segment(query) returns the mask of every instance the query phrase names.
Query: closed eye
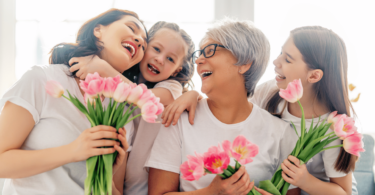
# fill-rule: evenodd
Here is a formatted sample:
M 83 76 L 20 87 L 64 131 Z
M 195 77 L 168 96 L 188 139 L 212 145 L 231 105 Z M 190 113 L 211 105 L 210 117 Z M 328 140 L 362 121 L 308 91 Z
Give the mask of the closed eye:
M 133 34 L 135 32 L 133 28 L 131 26 L 127 26 L 132 30 Z

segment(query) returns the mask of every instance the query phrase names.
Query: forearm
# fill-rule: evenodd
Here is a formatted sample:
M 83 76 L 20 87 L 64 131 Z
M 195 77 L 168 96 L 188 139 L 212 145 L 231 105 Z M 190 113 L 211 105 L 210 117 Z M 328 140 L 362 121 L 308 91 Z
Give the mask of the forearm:
M 14 149 L 7 151 L 3 152 L 0 156 L 0 178 L 20 178 L 27 177 L 42 173 L 53 169 L 68 163 L 73 162 L 73 160 L 68 149 L 69 145 L 59 147 L 51 148 L 40 150 L 28 150 Z
M 331 182 L 326 182 L 322 181 L 315 177 L 311 175 L 310 174 L 309 182 L 306 182 L 307 184 L 303 186 L 300 186 L 300 188 L 306 192 L 311 195 L 329 194 L 342 195 L 346 195 L 351 194 L 351 188 L 349 192 L 347 192 L 339 185 L 335 183 Z
M 132 83 L 129 79 L 124 76 L 116 70 L 113 68 L 111 67 L 106 70 L 101 72 L 100 75 L 103 77 L 114 77 L 118 75 L 120 75 L 121 78 L 123 82 L 128 83 Z
M 116 188 L 119 192 L 121 194 L 123 194 L 123 188 L 125 179 L 126 171 L 127 161 L 129 153 L 127 152 L 123 163 L 119 169 L 113 176 L 113 178 L 114 184 Z

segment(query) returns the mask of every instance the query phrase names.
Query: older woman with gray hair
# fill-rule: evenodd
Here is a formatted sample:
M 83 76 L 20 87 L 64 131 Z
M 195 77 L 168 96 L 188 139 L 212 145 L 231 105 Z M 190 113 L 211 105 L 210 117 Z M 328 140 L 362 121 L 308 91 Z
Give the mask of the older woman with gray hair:
M 273 116 L 266 111 L 247 101 L 248 97 L 253 95 L 256 85 L 266 68 L 269 59 L 270 47 L 266 36 L 250 22 L 226 19 L 220 22 L 208 31 L 200 44 L 201 49 L 195 52 L 195 61 L 197 65 L 197 70 L 202 80 L 202 86 L 201 90 L 209 98 L 199 101 L 195 113 L 195 120 L 193 125 L 189 124 L 188 113 L 183 113 L 175 126 L 161 127 L 152 149 L 151 154 L 145 166 L 150 168 L 149 177 L 149 194 L 176 194 L 180 193 L 187 194 L 247 194 L 255 184 L 262 180 L 271 179 L 273 174 L 277 169 L 282 160 L 286 158 L 291 151 L 289 141 L 290 133 L 294 133 L 289 124 Z M 184 180 L 180 174 L 180 165 L 187 160 L 187 155 L 195 155 L 195 152 L 202 154 L 208 150 L 211 146 L 215 146 L 225 140 L 233 141 L 238 135 L 242 135 L 252 142 L 259 146 L 259 153 L 251 163 L 245 165 L 231 177 L 225 180 L 217 175 L 207 175 L 195 181 Z

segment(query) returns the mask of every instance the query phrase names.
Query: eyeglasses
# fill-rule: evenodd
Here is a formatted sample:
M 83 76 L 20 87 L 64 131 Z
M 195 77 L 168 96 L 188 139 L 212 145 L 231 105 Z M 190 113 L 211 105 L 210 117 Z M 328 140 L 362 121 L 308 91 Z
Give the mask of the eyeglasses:
M 209 58 L 213 56 L 215 53 L 217 47 L 227 48 L 225 46 L 217 44 L 210 44 L 208 45 L 201 50 L 196 50 L 192 55 L 192 63 L 195 64 L 196 59 L 200 57 L 199 56 L 203 54 L 205 58 Z

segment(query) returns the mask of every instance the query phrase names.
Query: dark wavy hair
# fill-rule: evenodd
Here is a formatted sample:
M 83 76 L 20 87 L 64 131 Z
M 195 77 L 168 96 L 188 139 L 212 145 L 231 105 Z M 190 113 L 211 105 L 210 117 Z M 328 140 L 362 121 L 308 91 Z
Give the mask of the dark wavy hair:
M 62 43 L 58 44 L 51 50 L 51 54 L 49 60 L 49 64 L 64 64 L 70 67 L 69 64 L 69 60 L 73 57 L 81 57 L 91 55 L 99 55 L 103 48 L 99 41 L 95 36 L 93 32 L 95 27 L 99 25 L 107 26 L 116 21 L 127 15 L 135 17 L 139 20 L 138 15 L 134 12 L 126 10 L 122 10 L 113 8 L 85 22 L 79 30 L 76 39 L 76 43 Z M 74 77 L 76 72 L 73 72 Z M 146 28 L 145 30 L 147 35 Z
M 149 30 L 149 42 L 153 39 L 157 31 L 164 28 L 167 28 L 179 33 L 187 45 L 188 49 L 184 59 L 182 63 L 182 69 L 176 76 L 172 76 L 167 79 L 172 79 L 180 82 L 183 88 L 183 92 L 187 92 L 189 87 L 193 88 L 193 83 L 191 79 L 194 73 L 194 65 L 192 62 L 192 55 L 195 49 L 195 46 L 190 36 L 182 29 L 178 25 L 174 23 L 170 23 L 163 21 L 159 21 L 152 26 Z M 123 75 L 133 82 L 138 83 L 138 75 L 140 74 L 139 63 L 124 72 Z M 146 82 L 147 88 L 153 88 L 156 83 Z
M 341 114 L 351 115 L 351 110 L 355 116 L 355 112 L 349 98 L 347 73 L 348 65 L 346 47 L 344 42 L 337 34 L 330 30 L 319 26 L 307 26 L 293 29 L 290 35 L 293 40 L 295 45 L 303 56 L 303 60 L 307 65 L 309 69 L 321 69 L 324 74 L 322 79 L 313 86 L 316 95 L 316 99 L 324 104 L 328 108 L 330 112 L 336 111 Z M 340 153 L 336 161 L 335 168 L 337 171 L 341 171 L 347 173 L 354 170 L 356 161 L 359 157 L 347 153 L 342 147 Z M 266 108 L 269 112 L 279 117 L 283 111 L 276 113 L 277 107 L 282 100 L 277 90 L 275 93 L 268 102 Z

